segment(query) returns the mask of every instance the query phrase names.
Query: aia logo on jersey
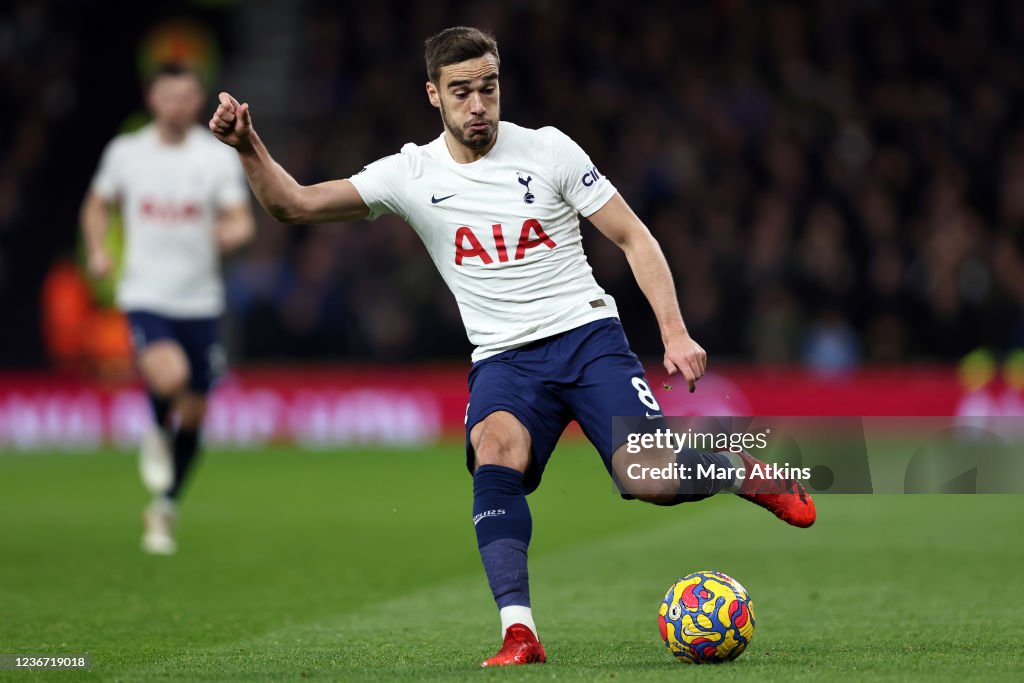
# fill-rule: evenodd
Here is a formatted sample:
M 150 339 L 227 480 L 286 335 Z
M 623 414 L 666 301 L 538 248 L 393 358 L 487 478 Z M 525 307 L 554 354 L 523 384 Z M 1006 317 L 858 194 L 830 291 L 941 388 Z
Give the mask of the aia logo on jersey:
M 532 204 L 535 200 L 535 195 L 530 192 L 529 185 L 532 180 L 532 176 L 528 176 L 525 180 L 517 171 L 518 182 L 525 187 L 525 193 L 523 199 L 526 204 Z
M 460 267 L 465 259 L 479 258 L 483 265 L 490 265 L 494 259 L 474 232 L 467 225 L 458 228 L 455 234 L 455 264 Z M 528 249 L 546 246 L 550 249 L 556 248 L 556 244 L 543 229 L 538 220 L 530 218 L 523 222 L 512 260 L 523 260 Z M 508 262 L 510 258 L 505 242 L 502 224 L 493 224 L 492 235 L 497 260 L 502 263 Z
M 176 223 L 193 222 L 201 218 L 201 207 L 195 202 L 187 202 L 181 203 L 170 201 L 163 201 L 152 198 L 143 198 L 140 203 L 140 212 L 142 217 L 148 220 L 170 223 Z

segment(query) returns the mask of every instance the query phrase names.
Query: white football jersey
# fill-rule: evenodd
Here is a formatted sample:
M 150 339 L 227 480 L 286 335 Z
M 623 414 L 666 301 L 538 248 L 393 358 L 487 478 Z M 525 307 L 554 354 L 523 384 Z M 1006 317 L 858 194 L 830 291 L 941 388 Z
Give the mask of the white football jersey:
M 118 305 L 124 310 L 143 310 L 173 317 L 211 317 L 223 313 L 224 296 L 220 273 L 220 256 L 213 231 L 219 210 L 248 202 L 248 189 L 243 170 L 235 152 L 215 139 L 209 131 L 196 125 L 179 145 L 170 145 L 161 141 L 155 127 L 151 124 L 135 132 L 116 136 L 105 149 L 91 187 L 99 196 L 108 201 L 119 201 L 125 230 L 125 254 L 117 294 Z
M 403 217 L 417 232 L 458 303 L 469 340 L 475 345 L 474 361 L 601 319 L 619 316 L 613 299 L 596 282 L 583 251 L 578 214 L 589 216 L 607 203 L 617 192 L 576 143 L 556 128 L 529 129 L 501 121 L 494 147 L 480 160 L 460 165 L 450 155 L 442 135 L 426 145 L 406 144 L 399 153 L 374 162 L 350 179 L 370 210 L 370 220 L 389 212 Z

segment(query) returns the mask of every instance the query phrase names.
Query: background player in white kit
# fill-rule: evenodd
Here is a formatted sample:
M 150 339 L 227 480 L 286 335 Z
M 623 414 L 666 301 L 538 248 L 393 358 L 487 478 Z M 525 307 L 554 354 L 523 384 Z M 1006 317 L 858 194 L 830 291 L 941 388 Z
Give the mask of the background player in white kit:
M 140 454 L 141 477 L 155 497 L 144 513 L 143 547 L 151 553 L 170 554 L 176 550 L 173 527 L 179 493 L 197 454 L 208 390 L 224 369 L 225 358 L 218 340 L 219 319 L 225 306 L 220 270 L 220 254 L 238 248 L 252 237 L 254 226 L 248 191 L 237 157 L 217 142 L 196 120 L 205 98 L 198 74 L 183 65 L 164 64 L 150 77 L 145 102 L 154 120 L 136 132 L 117 136 L 107 145 L 82 208 L 81 222 L 88 253 L 88 268 L 94 276 L 105 277 L 114 270 L 105 241 L 111 209 L 119 205 L 125 231 L 125 255 L 117 291 L 118 306 L 128 315 L 139 369 L 147 387 L 154 414 L 154 428 L 144 436 Z
M 493 38 L 475 29 L 456 26 L 427 40 L 427 98 L 441 113 L 445 131 L 428 145 L 406 144 L 399 153 L 371 164 L 352 178 L 302 187 L 275 162 L 252 128 L 250 109 L 224 92 L 209 125 L 218 138 L 237 149 L 256 197 L 280 221 L 300 223 L 360 220 L 391 212 L 401 216 L 416 230 L 457 301 L 474 351 L 467 416 L 467 461 L 474 483 L 473 519 L 481 557 L 501 617 L 504 646 L 484 666 L 544 662 L 547 656 L 537 637 L 530 604 L 526 555 L 533 525 L 525 496 L 536 488 L 560 434 L 571 420 L 577 420 L 626 496 L 666 505 L 699 500 L 721 490 L 731 490 L 798 527 L 814 522 L 814 505 L 798 482 L 733 480 L 631 482 L 624 474 L 629 463 L 624 435 L 612 434 L 612 416 L 658 417 L 662 413 L 620 326 L 614 301 L 596 284 L 582 249 L 578 213 L 623 249 L 637 281 L 656 314 L 665 345 L 664 366 L 670 374 L 681 372 L 692 390 L 705 369 L 706 354 L 685 330 L 669 269 L 656 240 L 578 145 L 555 128 L 530 130 L 499 120 L 499 53 Z M 666 450 L 643 455 L 651 466 L 677 464 L 749 470 L 754 458 L 685 449 L 677 456 Z

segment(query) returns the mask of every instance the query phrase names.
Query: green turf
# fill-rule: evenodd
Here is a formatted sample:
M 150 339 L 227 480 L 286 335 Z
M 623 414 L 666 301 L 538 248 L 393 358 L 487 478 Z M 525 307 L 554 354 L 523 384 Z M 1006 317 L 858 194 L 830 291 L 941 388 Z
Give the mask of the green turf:
M 0 672 L 2 680 L 412 680 L 904 680 L 1021 679 L 1024 608 L 1020 595 L 1024 498 L 1017 496 L 830 496 L 819 499 L 819 523 L 809 531 L 788 528 L 765 512 L 730 496 L 669 510 L 617 500 L 595 455 L 575 445 L 558 451 L 540 491 L 531 498 L 536 530 L 530 558 L 535 614 L 551 660 L 546 666 L 480 671 L 476 665 L 498 647 L 498 622 L 475 549 L 470 513 L 470 484 L 457 445 L 430 450 L 314 453 L 291 449 L 211 454 L 203 464 L 181 511 L 180 553 L 174 558 L 147 558 L 138 548 L 143 492 L 136 480 L 134 460 L 128 455 L 0 455 L 0 653 L 91 653 L 92 672 Z M 754 597 L 758 627 L 748 652 L 729 665 L 696 667 L 676 664 L 657 637 L 656 606 L 672 579 L 699 568 L 723 570 L 742 581 Z

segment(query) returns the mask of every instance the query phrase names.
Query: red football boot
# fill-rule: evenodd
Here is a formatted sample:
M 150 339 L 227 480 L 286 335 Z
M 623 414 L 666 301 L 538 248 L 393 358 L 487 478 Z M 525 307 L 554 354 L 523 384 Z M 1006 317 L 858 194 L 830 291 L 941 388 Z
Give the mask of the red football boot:
M 771 477 L 772 471 L 765 472 L 765 468 L 771 467 L 745 452 L 740 452 L 740 456 L 743 460 L 747 470 L 747 475 L 737 495 L 772 512 L 775 516 L 793 526 L 804 528 L 811 526 L 816 518 L 815 504 L 800 482 L 794 479 Z M 761 471 L 755 472 L 755 465 Z
M 546 654 L 542 645 L 531 630 L 523 624 L 517 623 L 508 627 L 501 650 L 494 656 L 481 663 L 482 667 L 546 663 Z

